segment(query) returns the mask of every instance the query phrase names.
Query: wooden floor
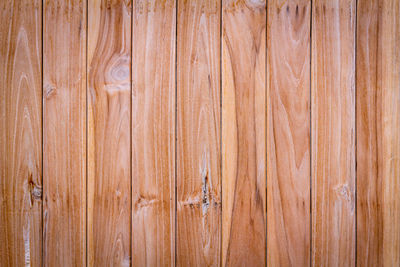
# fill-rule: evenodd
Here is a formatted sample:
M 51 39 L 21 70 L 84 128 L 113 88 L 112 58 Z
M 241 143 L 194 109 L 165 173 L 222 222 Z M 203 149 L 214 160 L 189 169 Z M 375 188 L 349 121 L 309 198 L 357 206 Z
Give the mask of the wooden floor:
M 330 266 L 400 266 L 400 0 L 187 0 L 1 0 L 0 5 L 0 266 Z

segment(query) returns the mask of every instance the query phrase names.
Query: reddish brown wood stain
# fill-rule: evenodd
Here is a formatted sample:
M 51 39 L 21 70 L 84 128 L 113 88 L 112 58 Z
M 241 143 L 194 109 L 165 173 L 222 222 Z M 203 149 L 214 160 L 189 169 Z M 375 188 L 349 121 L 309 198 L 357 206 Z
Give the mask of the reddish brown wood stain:
M 396 0 L 38 0 L 2 0 L 0 4 L 0 266 L 340 266 L 400 266 L 400 3 Z

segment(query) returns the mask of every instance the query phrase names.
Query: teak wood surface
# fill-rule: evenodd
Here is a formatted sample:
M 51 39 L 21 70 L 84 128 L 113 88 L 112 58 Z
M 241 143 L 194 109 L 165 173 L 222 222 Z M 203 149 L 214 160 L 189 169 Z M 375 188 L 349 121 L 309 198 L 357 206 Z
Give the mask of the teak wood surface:
M 362 266 L 400 266 L 400 0 L 1 0 L 0 5 L 0 266 Z
M 267 145 L 267 196 L 267 255 L 268 265 L 275 266 L 309 266 L 310 258 L 310 119 L 310 31 L 311 1 L 307 0 L 288 2 L 282 5 L 280 1 L 270 1 L 268 11 L 267 54 L 267 88 L 268 92 L 267 105 L 268 110 Z
M 43 226 L 43 246 L 42 256 L 44 266 L 78 266 L 85 265 L 87 254 L 86 250 L 87 242 L 86 228 L 87 208 L 87 163 L 86 92 L 86 44 L 87 34 L 86 19 L 87 7 L 86 3 L 78 0 L 65 1 L 61 0 L 43 1 L 43 38 L 42 42 L 43 50 L 43 79 L 42 90 L 43 112 L 43 138 L 42 142 L 43 152 L 43 210 L 42 214 Z

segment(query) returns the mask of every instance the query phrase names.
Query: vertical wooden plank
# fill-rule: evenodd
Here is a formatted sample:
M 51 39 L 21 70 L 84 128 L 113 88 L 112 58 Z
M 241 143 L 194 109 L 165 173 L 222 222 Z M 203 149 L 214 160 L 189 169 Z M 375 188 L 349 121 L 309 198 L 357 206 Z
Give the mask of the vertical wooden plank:
M 222 52 L 222 113 L 222 194 L 223 198 L 222 215 L 222 265 L 227 266 L 264 266 L 266 262 L 266 86 L 265 73 L 266 51 L 266 1 L 234 0 L 223 0 L 222 24 L 223 29 Z
M 44 244 L 44 266 L 85 266 L 86 260 L 86 137 L 86 8 L 85 1 L 72 0 L 68 1 L 56 0 L 54 1 L 44 1 L 43 36 L 43 102 L 44 106 L 43 115 L 43 148 L 44 220 L 43 232 Z
M 42 94 L 41 61 L 42 56 L 41 41 L 41 19 L 41 1 L 36 0 L 32 1 L 24 0 L 18 1 L 9 0 L 0 2 L 0 162 L 0 266 L 42 266 L 42 218 L 41 214 L 42 204 L 42 102 L 41 98 Z
M 177 57 L 177 216 L 177 266 L 219 266 L 221 258 L 220 244 L 221 230 L 221 197 L 220 142 L 220 21 L 221 2 L 213 0 L 178 0 Z
M 133 11 L 133 57 L 132 130 L 132 204 L 133 208 L 132 219 L 132 260 L 133 266 L 173 266 L 175 262 L 175 95 L 175 57 L 176 5 L 175 1 L 165 1 L 135 0 Z
M 267 240 L 267 261 L 270 266 L 309 266 L 310 262 L 310 104 L 310 12 L 311 2 L 307 0 L 289 1 L 271 0 L 268 5 L 267 60 L 268 117 L 267 130 L 267 227 L 268 231 Z
M 88 266 L 130 266 L 131 210 L 131 145 L 130 141 L 131 99 L 131 2 L 127 0 L 97 0 L 88 2 L 88 142 L 89 146 L 88 153 Z
M 312 35 L 312 91 L 312 217 L 312 266 L 353 266 L 355 262 L 355 20 L 355 0 L 324 0 L 313 2 Z
M 357 135 L 357 266 L 400 266 L 400 128 L 400 2 L 395 0 L 379 0 L 373 1 L 359 0 L 357 12 Z

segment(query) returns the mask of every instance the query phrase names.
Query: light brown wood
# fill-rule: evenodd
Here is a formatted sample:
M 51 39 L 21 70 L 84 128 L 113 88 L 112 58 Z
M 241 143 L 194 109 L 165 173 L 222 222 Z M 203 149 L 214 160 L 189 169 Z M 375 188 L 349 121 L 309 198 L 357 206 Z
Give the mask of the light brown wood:
M 312 108 L 312 226 L 312 266 L 353 266 L 355 262 L 355 21 L 355 0 L 322 0 L 313 2 L 312 35 L 312 76 L 311 80 Z
M 86 2 L 75 0 L 68 1 L 56 0 L 54 1 L 44 1 L 43 22 L 43 102 L 44 106 L 43 115 L 43 188 L 44 192 L 43 215 L 43 242 L 44 246 L 43 259 L 45 266 L 86 266 L 86 260 L 86 101 Z
M 219 266 L 221 258 L 221 190 L 220 149 L 220 93 L 220 26 L 221 2 L 213 0 L 180 0 L 178 4 L 177 53 L 177 174 L 177 235 L 176 239 L 177 253 L 177 266 Z
M 41 1 L 22 0 L 18 1 L 7 0 L 0 3 L 0 266 L 42 266 L 42 260 L 42 155 L 42 98 L 41 61 L 42 57 L 41 40 Z
M 132 202 L 133 207 L 132 216 L 132 266 L 173 266 L 175 262 L 175 112 L 176 105 L 175 82 L 175 44 L 176 14 L 175 1 L 163 1 L 135 0 L 133 10 L 133 56 L 132 131 Z
M 307 0 L 287 1 L 273 0 L 268 3 L 267 84 L 268 91 L 267 156 L 267 256 L 268 266 L 309 266 L 310 262 L 310 105 L 310 14 L 311 2 Z
M 130 266 L 131 248 L 130 242 L 131 234 L 131 153 L 130 133 L 131 122 L 131 2 L 127 0 L 93 0 L 88 2 L 88 93 L 88 184 L 88 266 Z
M 1 0 L 0 5 L 0 266 L 316 266 L 400 266 L 400 2 L 396 0 L 82 0 Z
M 266 52 L 266 1 L 234 0 L 223 0 L 222 29 L 222 160 L 222 266 L 264 266 L 266 258 L 266 98 L 266 76 L 265 72 Z
M 357 14 L 357 105 L 357 266 L 400 266 L 400 118 L 400 2 L 395 0 L 368 1 L 364 0 L 359 0 Z

